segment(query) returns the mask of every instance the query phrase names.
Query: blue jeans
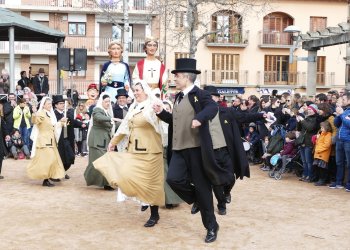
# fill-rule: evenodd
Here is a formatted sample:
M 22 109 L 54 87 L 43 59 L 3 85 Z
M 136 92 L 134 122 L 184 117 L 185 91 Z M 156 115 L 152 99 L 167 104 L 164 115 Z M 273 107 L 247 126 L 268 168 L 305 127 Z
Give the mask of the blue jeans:
M 312 147 L 302 146 L 300 150 L 300 155 L 302 160 L 303 166 L 303 176 L 308 177 L 310 178 L 308 179 L 312 179 L 313 175 L 312 172 L 313 156 L 312 152 L 313 148 Z
M 29 135 L 27 127 L 19 127 L 19 131 L 23 140 L 25 146 L 26 144 L 28 147 L 29 143 Z
M 336 185 L 341 185 L 343 184 L 344 174 L 344 168 L 346 163 L 348 170 L 347 186 L 350 186 L 350 142 L 347 142 L 338 140 L 337 142 L 336 140 L 336 164 L 337 168 L 336 175 Z

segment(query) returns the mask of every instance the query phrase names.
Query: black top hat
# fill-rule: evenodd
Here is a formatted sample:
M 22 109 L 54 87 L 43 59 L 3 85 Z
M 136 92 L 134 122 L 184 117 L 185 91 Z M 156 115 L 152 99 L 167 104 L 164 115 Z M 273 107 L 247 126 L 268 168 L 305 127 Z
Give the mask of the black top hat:
M 206 86 L 205 85 L 204 90 L 208 91 L 211 95 L 217 96 L 221 96 L 220 95 L 218 92 L 217 88 L 214 86 Z
M 53 95 L 52 97 L 52 101 L 54 105 L 60 102 L 64 102 L 63 96 L 61 95 Z
M 179 72 L 187 72 L 196 74 L 200 74 L 202 72 L 198 70 L 196 70 L 196 60 L 191 58 L 180 58 L 176 60 L 175 70 L 172 70 L 171 73 L 175 74 Z
M 117 91 L 117 95 L 115 96 L 116 100 L 119 96 L 126 96 L 124 97 L 128 98 L 128 94 L 126 90 L 123 88 L 122 89 L 118 89 Z

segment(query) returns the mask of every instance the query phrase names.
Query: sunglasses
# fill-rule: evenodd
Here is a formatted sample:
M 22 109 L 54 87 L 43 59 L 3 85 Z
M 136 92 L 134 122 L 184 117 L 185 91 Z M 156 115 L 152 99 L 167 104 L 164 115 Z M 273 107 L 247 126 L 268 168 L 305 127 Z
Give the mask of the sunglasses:
M 291 100 L 286 100 L 287 102 L 291 102 Z

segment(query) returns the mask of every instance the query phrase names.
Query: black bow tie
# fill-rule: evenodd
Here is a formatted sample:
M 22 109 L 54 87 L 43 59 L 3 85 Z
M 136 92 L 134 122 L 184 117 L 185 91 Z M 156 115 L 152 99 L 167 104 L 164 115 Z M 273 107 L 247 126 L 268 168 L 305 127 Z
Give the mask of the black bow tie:
M 126 106 L 125 105 L 122 109 L 126 111 L 128 111 L 128 107 Z

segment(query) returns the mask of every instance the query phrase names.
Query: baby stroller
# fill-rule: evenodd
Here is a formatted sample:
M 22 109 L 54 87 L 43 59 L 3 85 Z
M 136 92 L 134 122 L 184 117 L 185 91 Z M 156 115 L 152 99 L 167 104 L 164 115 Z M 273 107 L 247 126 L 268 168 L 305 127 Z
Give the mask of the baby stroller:
M 275 125 L 274 127 L 273 125 L 273 130 L 266 149 L 266 153 L 265 153 L 267 156 L 264 161 L 264 165 L 266 166 L 266 170 L 273 167 L 273 165 L 271 165 L 271 158 L 275 155 L 279 153 L 282 149 L 283 147 L 285 134 L 285 130 L 283 126 L 281 125 Z
M 272 157 L 271 156 L 270 162 L 273 167 L 272 168 L 269 172 L 269 177 L 277 179 L 275 180 L 279 180 L 281 179 L 283 174 L 287 172 L 294 172 L 299 177 L 302 175 L 303 167 L 302 163 L 300 159 L 300 149 L 298 149 L 298 150 L 294 157 L 288 159 L 288 163 L 284 166 L 283 166 L 280 155 L 278 154 L 277 154 Z

